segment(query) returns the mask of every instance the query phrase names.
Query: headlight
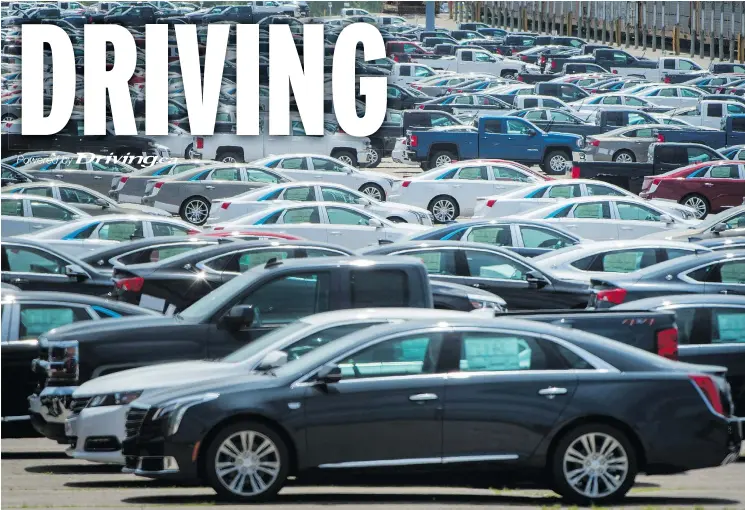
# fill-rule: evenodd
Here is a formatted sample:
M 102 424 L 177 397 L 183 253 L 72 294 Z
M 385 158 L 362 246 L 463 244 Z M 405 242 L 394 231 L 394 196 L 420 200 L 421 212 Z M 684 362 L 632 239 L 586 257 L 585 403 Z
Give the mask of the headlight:
M 504 312 L 506 311 L 506 308 L 504 307 L 502 302 L 490 300 L 481 295 L 466 295 L 475 310 L 482 309 L 490 309 L 495 311 Z
M 142 394 L 142 390 L 137 391 L 125 392 L 119 392 L 111 394 L 97 395 L 90 400 L 87 407 L 99 407 L 117 405 L 126 405 L 137 399 Z
M 218 398 L 220 393 L 206 393 L 203 394 L 180 398 L 169 401 L 160 406 L 154 414 L 152 418 L 153 421 L 169 417 L 168 435 L 174 435 L 178 430 L 181 422 L 187 410 L 193 406 L 207 402 Z
M 583 148 L 585 144 L 585 142 L 584 138 L 581 138 L 577 139 L 577 145 L 579 148 Z

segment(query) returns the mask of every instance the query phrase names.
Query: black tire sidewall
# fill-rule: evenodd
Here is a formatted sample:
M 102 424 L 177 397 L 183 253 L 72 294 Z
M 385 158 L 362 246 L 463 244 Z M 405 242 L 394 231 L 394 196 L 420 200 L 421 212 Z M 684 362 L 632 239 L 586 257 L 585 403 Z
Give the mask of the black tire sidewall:
M 364 190 L 371 187 L 376 188 L 380 193 L 381 199 L 380 197 L 380 202 L 385 202 L 387 198 L 385 191 L 381 186 L 374 183 L 365 183 L 359 190 L 361 194 L 368 195 L 362 190 Z
M 636 159 L 634 155 L 631 151 L 623 149 L 619 151 L 615 154 L 613 158 L 613 162 L 617 162 L 617 158 L 622 154 L 627 154 L 631 157 L 631 161 L 632 163 L 636 162 Z
M 184 201 L 179 215 L 183 221 L 192 225 L 200 226 L 205 224 L 209 218 L 211 207 L 211 203 L 203 198 L 197 196 L 193 196 Z M 192 202 L 197 200 L 202 202 L 207 205 L 207 215 L 202 223 L 194 223 L 190 221 L 186 218 L 186 209 L 188 204 Z
M 680 202 L 681 205 L 686 205 L 685 202 L 692 197 L 696 197 L 702 200 L 706 206 L 706 211 L 704 215 L 699 218 L 695 218 L 702 220 L 706 218 L 711 212 L 711 207 L 709 202 L 707 198 L 697 193 L 692 193 L 683 197 Z
M 257 422 L 245 421 L 226 426 L 215 435 L 205 453 L 206 457 L 204 462 L 205 472 L 205 480 L 213 489 L 221 499 L 247 503 L 270 500 L 281 490 L 289 473 L 290 458 L 288 448 L 281 436 L 272 428 Z M 280 471 L 274 483 L 264 492 L 254 497 L 245 498 L 235 494 L 225 488 L 215 472 L 215 459 L 217 450 L 224 440 L 236 433 L 248 430 L 258 432 L 270 438 L 276 446 L 280 456 Z
M 440 156 L 445 155 L 449 156 L 452 161 L 448 164 L 452 164 L 456 157 L 452 152 L 448 151 L 437 151 L 430 157 L 429 164 L 430 169 L 440 168 L 448 165 L 443 165 L 439 166 L 435 163 Z
M 569 431 L 560 438 L 548 463 L 554 490 L 568 500 L 581 505 L 600 505 L 621 500 L 633 485 L 638 471 L 637 452 L 625 433 L 614 427 L 600 423 L 581 425 Z M 589 499 L 575 491 L 567 482 L 563 473 L 563 461 L 564 453 L 574 440 L 583 435 L 591 432 L 607 434 L 617 440 L 622 446 L 626 452 L 628 460 L 628 470 L 626 478 L 617 491 L 611 495 L 594 500 Z
M 454 217 L 449 221 L 453 221 L 460 216 L 460 212 L 458 204 L 453 197 L 443 195 L 439 195 L 432 199 L 428 205 L 427 209 L 434 215 L 433 209 L 436 202 L 443 200 L 448 200 L 453 204 L 454 208 Z M 445 224 L 441 222 L 435 218 L 435 222 L 439 224 Z

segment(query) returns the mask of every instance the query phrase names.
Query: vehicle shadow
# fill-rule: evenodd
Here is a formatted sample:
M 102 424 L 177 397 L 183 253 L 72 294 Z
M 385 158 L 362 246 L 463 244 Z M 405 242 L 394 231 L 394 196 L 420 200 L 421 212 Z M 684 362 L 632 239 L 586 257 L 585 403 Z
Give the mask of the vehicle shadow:
M 120 474 L 122 467 L 118 465 L 94 464 L 57 464 L 53 465 L 48 465 L 30 466 L 24 469 L 30 473 L 63 475 L 80 474 Z
M 562 500 L 558 497 L 539 497 L 503 495 L 480 495 L 466 494 L 462 495 L 444 494 L 433 495 L 421 494 L 402 494 L 346 493 L 340 494 L 324 493 L 294 494 L 279 494 L 275 501 L 261 503 L 264 505 L 280 505 L 293 504 L 297 505 L 342 504 L 391 504 L 414 505 L 450 504 L 502 506 L 554 506 L 560 504 Z M 722 498 L 672 497 L 655 497 L 630 495 L 622 502 L 613 504 L 613 507 L 654 505 L 662 507 L 673 506 L 715 506 L 719 508 L 727 506 L 740 505 L 740 501 Z M 169 495 L 141 496 L 122 499 L 122 502 L 135 505 L 209 505 L 236 504 L 234 503 L 217 501 L 214 495 L 194 495 L 190 496 Z
M 70 488 L 91 489 L 136 489 L 177 488 L 188 487 L 191 485 L 185 484 L 180 484 L 175 481 L 135 479 L 137 480 L 125 479 L 119 480 L 114 479 L 110 480 L 103 480 L 72 482 L 67 482 L 63 485 Z
M 44 451 L 40 452 L 4 452 L 0 453 L 0 460 L 23 460 L 46 459 L 66 459 L 70 458 L 63 452 Z

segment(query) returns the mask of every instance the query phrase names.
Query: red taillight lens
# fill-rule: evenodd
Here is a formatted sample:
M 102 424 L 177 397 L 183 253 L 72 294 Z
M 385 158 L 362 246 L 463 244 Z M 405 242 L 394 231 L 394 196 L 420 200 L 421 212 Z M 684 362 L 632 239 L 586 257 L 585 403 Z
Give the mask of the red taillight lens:
M 417 147 L 418 145 L 418 136 L 416 135 L 411 135 L 410 138 L 410 146 L 413 147 Z
M 556 61 L 552 61 L 551 65 L 551 69 L 556 69 L 558 67 L 558 63 Z
M 187 231 L 187 235 L 194 235 L 199 234 L 202 232 L 196 229 L 190 229 L 188 230 Z
M 665 138 L 664 135 L 658 133 L 657 138 L 658 143 L 663 143 L 665 142 Z
M 486 206 L 490 208 L 495 204 L 497 200 L 495 199 L 491 199 L 486 202 Z
M 528 57 L 525 55 L 521 55 L 521 60 L 526 62 L 528 61 Z
M 592 139 L 589 141 L 589 145 L 591 145 L 595 147 L 597 147 L 600 145 L 600 141 L 596 139 Z
M 393 55 L 393 57 L 392 58 L 394 62 L 399 62 L 399 59 L 398 55 Z
M 540 58 L 540 62 L 541 64 L 545 64 L 547 60 L 548 59 L 544 56 L 541 56 Z
M 615 68 L 614 70 L 612 70 L 613 75 L 614 74 L 618 74 L 618 72 Z
M 119 182 L 120 184 L 124 184 L 128 181 L 128 177 L 120 177 Z
M 575 179 L 579 179 L 580 177 L 580 167 L 577 165 L 573 165 L 571 171 L 571 178 Z
M 155 183 L 154 188 L 156 189 L 160 189 L 164 183 L 164 181 L 159 181 Z
M 410 185 L 411 181 L 403 181 L 402 183 L 402 187 L 406 188 Z
M 144 278 L 140 277 L 131 277 L 114 281 L 115 287 L 124 291 L 136 292 L 140 292 L 144 284 Z
M 517 79 L 517 81 L 521 81 L 520 82 L 524 81 L 524 79 L 522 75 L 518 74 Z
M 196 148 L 199 149 L 203 149 L 204 147 L 204 138 L 200 137 L 197 137 L 196 140 Z
M 231 204 L 231 202 L 222 202 L 220 208 L 225 210 L 228 209 Z
M 448 94 L 452 93 L 453 88 L 452 90 L 452 88 L 448 88 L 447 91 Z
M 678 332 L 677 328 L 669 328 L 657 332 L 657 354 L 666 358 L 676 360 L 678 359 Z
M 668 83 L 667 84 L 671 83 L 671 78 L 669 76 L 665 76 L 664 81 L 664 83 Z
M 711 405 L 714 411 L 720 414 L 724 413 L 722 402 L 718 391 L 716 385 L 711 377 L 707 375 L 690 375 L 689 377 L 693 383 L 697 386 Z
M 602 302 L 606 302 L 614 304 L 619 304 L 623 303 L 627 294 L 627 290 L 620 288 L 616 289 L 597 291 L 597 301 Z
M 424 110 L 425 106 L 423 104 L 419 104 L 421 105 L 418 105 L 418 109 L 423 110 Z
M 213 231 L 220 231 L 225 230 L 225 227 L 217 226 L 213 228 Z

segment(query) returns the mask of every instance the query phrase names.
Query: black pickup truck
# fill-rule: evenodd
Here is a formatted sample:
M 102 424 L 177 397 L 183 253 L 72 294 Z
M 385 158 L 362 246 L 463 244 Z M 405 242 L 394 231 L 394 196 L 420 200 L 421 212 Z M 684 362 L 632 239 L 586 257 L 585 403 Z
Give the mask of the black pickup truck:
M 471 301 L 496 298 L 493 294 L 449 283 L 431 285 L 425 266 L 415 257 L 380 257 L 329 257 L 270 261 L 262 268 L 256 268 L 232 279 L 177 315 L 118 319 L 101 323 L 79 323 L 57 328 L 39 337 L 39 358 L 33 362 L 34 370 L 42 380 L 43 391 L 30 397 L 30 411 L 35 428 L 46 437 L 65 440 L 64 421 L 72 394 L 79 384 L 96 377 L 127 369 L 159 362 L 223 357 L 268 332 L 308 315 L 333 310 L 378 307 L 434 308 L 439 300 L 440 306 L 449 307 L 465 301 L 472 311 Z
M 593 179 L 611 183 L 637 194 L 641 191 L 643 182 L 645 176 L 657 175 L 694 163 L 724 159 L 722 155 L 710 148 L 701 144 L 681 143 L 655 143 L 650 146 L 649 163 L 626 163 L 585 161 L 573 162 L 571 172 L 572 178 Z

